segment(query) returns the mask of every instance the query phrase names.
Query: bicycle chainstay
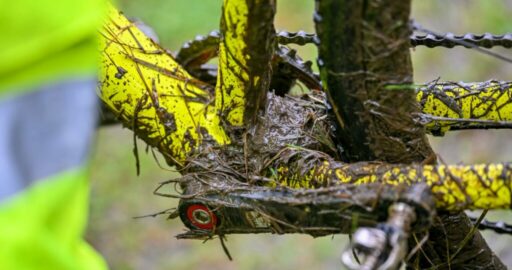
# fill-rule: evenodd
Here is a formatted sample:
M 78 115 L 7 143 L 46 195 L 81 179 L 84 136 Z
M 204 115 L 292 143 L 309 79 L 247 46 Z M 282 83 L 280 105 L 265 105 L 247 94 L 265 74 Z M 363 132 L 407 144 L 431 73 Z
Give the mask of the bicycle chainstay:
M 462 46 L 469 48 L 476 46 L 478 47 L 489 48 L 500 46 L 507 48 L 512 48 L 512 34 L 508 33 L 503 35 L 494 35 L 489 33 L 479 34 L 468 33 L 463 35 L 458 35 L 451 33 L 446 33 L 441 35 L 437 34 L 413 34 L 410 38 L 411 47 L 424 46 L 431 48 L 438 47 L 452 48 L 456 46 Z M 277 36 L 280 44 L 290 44 L 303 45 L 317 42 L 316 35 L 307 33 L 303 31 L 295 32 L 290 32 L 280 31 Z

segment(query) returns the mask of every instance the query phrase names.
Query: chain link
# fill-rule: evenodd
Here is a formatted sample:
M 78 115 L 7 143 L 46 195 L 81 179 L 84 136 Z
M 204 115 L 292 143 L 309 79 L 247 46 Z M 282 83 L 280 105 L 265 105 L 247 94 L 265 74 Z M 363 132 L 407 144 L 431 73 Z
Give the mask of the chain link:
M 316 43 L 317 39 L 317 38 L 316 34 L 309 33 L 303 32 L 305 31 L 293 32 L 281 31 L 277 34 L 278 42 L 283 45 L 291 44 L 300 45 L 304 45 L 314 43 Z
M 506 224 L 506 223 L 502 221 L 492 222 L 487 220 L 483 220 L 478 226 L 478 229 L 485 230 L 491 230 L 499 234 L 512 234 L 512 225 Z M 471 222 L 476 225 L 477 219 L 477 218 L 470 217 Z
M 441 47 L 452 48 L 456 46 L 463 46 L 467 48 L 477 47 L 490 48 L 498 46 L 501 46 L 505 48 L 512 48 L 512 34 L 498 35 L 487 33 L 479 35 L 471 33 L 469 33 L 462 35 L 456 35 L 452 33 L 447 33 L 443 35 L 432 34 L 414 35 L 411 36 L 411 44 L 413 47 L 418 46 L 425 46 L 430 48 L 437 47 Z

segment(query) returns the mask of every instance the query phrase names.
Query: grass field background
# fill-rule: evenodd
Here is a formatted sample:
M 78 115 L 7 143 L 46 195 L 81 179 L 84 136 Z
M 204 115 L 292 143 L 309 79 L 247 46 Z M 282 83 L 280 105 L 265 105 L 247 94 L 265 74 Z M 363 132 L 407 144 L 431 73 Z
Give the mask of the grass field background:
M 146 155 L 140 141 L 141 175 L 136 177 L 135 160 L 132 153 L 133 139 L 131 131 L 117 126 L 100 129 L 91 162 L 92 174 L 92 188 L 90 220 L 86 237 L 104 256 L 112 269 L 340 269 L 339 257 L 347 242 L 347 236 L 338 235 L 315 239 L 305 235 L 229 235 L 227 245 L 235 259 L 232 263 L 228 261 L 218 240 L 206 242 L 187 240 L 177 240 L 173 237 L 182 232 L 184 227 L 179 220 L 167 220 L 163 217 L 135 219 L 133 217 L 152 213 L 176 206 L 178 201 L 151 195 L 158 182 L 177 177 L 176 173 L 166 168 L 160 168 L 150 153 Z M 199 34 L 205 34 L 218 27 L 221 4 L 221 0 L 120 0 L 117 5 L 129 16 L 139 18 L 154 29 L 158 34 L 162 44 L 174 52 L 183 43 Z M 472 1 L 415 0 L 413 4 L 412 17 L 425 27 L 439 32 L 450 31 L 457 33 L 470 32 L 478 33 L 489 32 L 500 34 L 512 30 L 512 2 L 501 0 Z M 415 81 L 419 83 L 436 79 L 462 81 L 481 81 L 491 79 L 511 80 L 512 65 L 463 48 L 451 49 L 427 49 L 420 47 L 412 52 L 415 71 Z M 442 138 L 430 138 L 437 153 L 448 163 L 470 163 L 512 161 L 512 132 L 507 131 L 453 132 Z M 312 14 L 314 7 L 314 0 L 278 0 L 276 28 L 281 30 L 313 32 Z M 485 233 L 486 237 L 499 255 L 512 268 L 512 237 Z M 298 48 L 302 58 L 314 60 L 316 56 L 316 47 L 310 45 Z M 512 222 L 511 211 L 496 211 L 488 217 Z M 512 57 L 509 51 L 502 49 L 496 51 Z

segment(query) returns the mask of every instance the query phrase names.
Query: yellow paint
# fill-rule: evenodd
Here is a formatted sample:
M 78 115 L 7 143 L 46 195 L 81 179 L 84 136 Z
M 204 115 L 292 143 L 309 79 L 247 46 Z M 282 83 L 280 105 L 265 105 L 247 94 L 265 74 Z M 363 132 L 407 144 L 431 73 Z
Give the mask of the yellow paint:
M 221 26 L 223 33 L 219 47 L 219 65 L 215 95 L 215 105 L 220 115 L 226 122 L 232 126 L 239 127 L 244 125 L 246 120 L 247 102 L 259 102 L 259 100 L 254 100 L 248 101 L 248 96 L 250 91 L 263 91 L 266 93 L 269 89 L 260 89 L 261 81 L 261 77 L 269 72 L 268 68 L 261 67 L 255 68 L 250 66 L 249 62 L 254 56 L 254 46 L 260 46 L 263 44 L 247 44 L 247 37 L 250 33 L 249 29 L 261 27 L 261 21 L 257 20 L 250 20 L 251 16 L 250 12 L 255 13 L 255 9 L 262 8 L 268 8 L 270 4 L 268 0 L 224 0 L 221 22 Z M 260 105 L 256 103 L 256 108 Z
M 245 94 L 244 89 L 248 88 L 249 78 L 247 71 L 244 67 L 246 67 L 249 55 L 243 53 L 247 49 L 247 45 L 244 40 L 245 35 L 245 31 L 248 26 L 248 8 L 245 1 L 241 0 L 224 0 L 223 13 L 224 18 L 230 18 L 225 21 L 227 31 L 220 44 L 219 49 L 219 71 L 217 79 L 216 100 L 215 104 L 221 115 L 233 126 L 241 126 L 244 122 Z
M 418 91 L 417 96 L 417 101 L 423 104 L 422 109 L 423 113 L 432 115 L 438 117 L 451 118 L 454 120 L 434 120 L 426 125 L 427 129 L 434 130 L 440 130 L 441 133 L 448 131 L 453 124 L 455 124 L 457 119 L 469 119 L 495 121 L 512 121 L 512 86 L 507 84 L 501 84 L 497 82 L 491 82 L 487 83 L 482 83 L 464 84 L 464 87 L 452 85 L 436 85 L 435 89 L 439 92 L 443 93 L 448 97 L 444 97 L 438 93 L 425 89 Z M 469 124 L 470 125 L 479 125 L 479 123 Z
M 162 48 L 154 42 L 128 21 L 122 13 L 110 5 L 109 12 L 109 18 L 100 32 L 102 59 L 99 77 L 99 95 L 105 103 L 119 118 L 126 126 L 132 129 L 150 145 L 159 149 L 169 162 L 179 165 L 202 144 L 206 136 L 216 144 L 221 145 L 229 143 L 229 139 L 222 127 L 214 106 L 214 97 L 206 90 L 209 86 L 196 80 L 190 75 Z
M 296 171 L 288 168 L 279 170 L 278 179 L 281 184 L 295 188 L 314 188 L 320 186 L 323 181 L 330 181 L 329 185 L 344 184 L 354 184 L 359 185 L 378 182 L 392 185 L 403 184 L 425 183 L 430 186 L 436 200 L 437 208 L 445 210 L 480 209 L 496 209 L 511 208 L 512 170 L 512 164 L 496 164 L 467 166 L 463 165 L 393 165 L 378 163 L 360 163 L 346 164 L 333 162 L 329 164 L 324 161 L 317 166 L 313 166 L 305 176 L 299 173 L 308 168 L 301 168 Z M 291 178 L 295 180 L 292 185 L 288 185 Z M 316 182 L 317 186 L 312 185 Z

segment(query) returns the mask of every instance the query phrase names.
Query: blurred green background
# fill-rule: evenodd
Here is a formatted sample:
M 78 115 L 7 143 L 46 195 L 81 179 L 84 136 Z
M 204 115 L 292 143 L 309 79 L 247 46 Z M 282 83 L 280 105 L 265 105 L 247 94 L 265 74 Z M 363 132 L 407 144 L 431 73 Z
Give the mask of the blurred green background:
M 176 177 L 177 173 L 159 167 L 150 153 L 145 153 L 140 141 L 141 175 L 136 177 L 132 132 L 119 126 L 100 129 L 91 162 L 92 178 L 91 215 L 86 237 L 105 257 L 112 269 L 340 269 L 339 257 L 346 244 L 347 237 L 340 235 L 315 239 L 304 235 L 229 235 L 227 245 L 234 259 L 231 263 L 225 256 L 218 240 L 204 242 L 192 240 L 177 240 L 173 237 L 182 232 L 184 227 L 179 220 L 167 220 L 163 217 L 135 219 L 133 217 L 152 213 L 176 206 L 178 201 L 151 195 L 158 182 Z M 139 18 L 156 31 L 163 45 L 173 51 L 177 50 L 183 43 L 199 34 L 205 34 L 218 27 L 221 5 L 221 0 L 118 0 L 118 5 L 128 16 Z M 512 32 L 512 1 L 500 0 L 450 0 L 414 0 L 412 17 L 426 28 L 439 32 L 450 31 L 457 33 L 470 32 L 481 33 L 486 32 L 501 33 Z M 463 48 L 449 49 L 427 49 L 420 47 L 412 51 L 416 82 L 421 83 L 436 79 L 460 81 L 481 81 L 491 79 L 511 80 L 512 65 Z M 512 131 L 466 131 L 451 133 L 441 138 L 430 138 L 437 153 L 448 163 L 468 163 L 512 161 Z M 275 27 L 280 30 L 313 32 L 312 14 L 314 7 L 314 0 L 279 0 Z M 485 233 L 494 250 L 512 268 L 512 237 Z M 317 52 L 313 45 L 298 48 L 302 58 L 314 60 Z M 489 218 L 512 222 L 512 215 L 508 210 L 490 213 Z M 503 49 L 494 50 L 510 57 L 511 52 Z

